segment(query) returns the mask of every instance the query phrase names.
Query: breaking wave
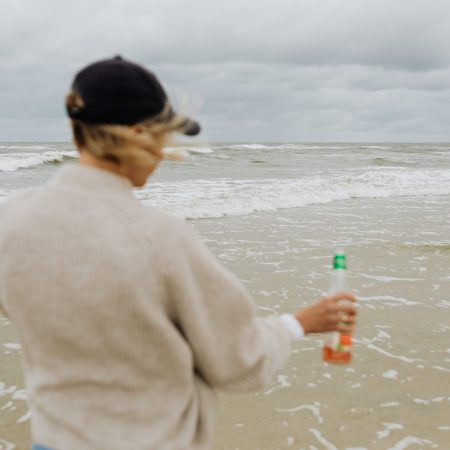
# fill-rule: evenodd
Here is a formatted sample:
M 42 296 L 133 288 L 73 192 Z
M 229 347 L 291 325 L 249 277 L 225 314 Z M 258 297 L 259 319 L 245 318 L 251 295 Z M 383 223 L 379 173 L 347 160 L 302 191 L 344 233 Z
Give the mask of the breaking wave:
M 79 154 L 75 151 L 46 151 L 41 153 L 9 153 L 0 155 L 0 172 L 10 172 L 22 169 L 32 168 L 39 165 L 52 163 L 53 164 L 62 162 L 68 160 L 76 159 Z
M 245 215 L 260 211 L 270 211 L 301 207 L 313 204 L 322 204 L 355 198 L 384 198 L 396 196 L 450 195 L 450 170 L 395 170 L 366 171 L 352 176 L 348 174 L 308 177 L 300 179 L 269 179 L 239 180 L 226 178 L 216 179 L 203 179 L 166 183 L 153 183 L 136 192 L 136 197 L 145 203 L 165 210 L 187 219 L 213 218 Z

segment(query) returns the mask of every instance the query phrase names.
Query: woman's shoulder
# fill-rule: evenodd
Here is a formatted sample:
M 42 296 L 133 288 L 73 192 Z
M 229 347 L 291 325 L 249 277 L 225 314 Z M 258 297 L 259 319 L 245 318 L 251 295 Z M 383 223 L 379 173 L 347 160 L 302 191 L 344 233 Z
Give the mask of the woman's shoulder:
M 184 219 L 179 217 L 174 214 L 154 208 L 143 206 L 144 213 L 143 214 L 144 217 L 143 224 L 146 229 L 150 231 L 153 236 L 169 237 L 171 241 L 186 238 L 188 238 L 194 234 L 195 235 L 192 225 Z

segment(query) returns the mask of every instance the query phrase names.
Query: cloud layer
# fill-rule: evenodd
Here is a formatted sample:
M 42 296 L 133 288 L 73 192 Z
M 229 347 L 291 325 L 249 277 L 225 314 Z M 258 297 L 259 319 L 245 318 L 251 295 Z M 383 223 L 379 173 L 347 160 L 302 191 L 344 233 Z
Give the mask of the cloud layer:
M 180 93 L 188 93 L 194 106 L 201 98 L 203 103 L 198 113 L 205 130 L 204 139 L 214 140 L 325 141 L 448 141 L 450 137 L 450 45 L 450 2 L 443 0 L 426 1 L 422 0 L 276 0 L 211 2 L 207 0 L 110 1 L 4 0 L 0 5 L 0 140 L 67 140 L 69 135 L 62 105 L 64 96 L 76 71 L 90 62 L 119 53 L 128 58 L 145 64 L 161 77 L 173 99 Z

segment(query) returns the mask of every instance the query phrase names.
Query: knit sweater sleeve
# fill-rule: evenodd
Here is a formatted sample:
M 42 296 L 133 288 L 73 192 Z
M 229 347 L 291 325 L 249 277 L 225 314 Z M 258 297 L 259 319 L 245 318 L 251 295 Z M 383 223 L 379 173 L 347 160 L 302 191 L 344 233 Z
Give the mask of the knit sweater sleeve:
M 226 390 L 252 390 L 267 386 L 287 361 L 291 346 L 291 336 L 277 316 L 257 317 L 255 303 L 244 285 L 211 254 L 205 245 L 190 228 L 186 227 L 175 248 L 168 283 L 174 305 L 176 323 L 191 347 L 194 357 L 195 370 L 207 383 L 216 388 Z

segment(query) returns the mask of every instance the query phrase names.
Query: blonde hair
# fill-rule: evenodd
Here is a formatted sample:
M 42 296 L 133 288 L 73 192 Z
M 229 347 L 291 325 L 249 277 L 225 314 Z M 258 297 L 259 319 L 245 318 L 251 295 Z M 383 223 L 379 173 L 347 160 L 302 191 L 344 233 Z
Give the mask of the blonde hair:
M 85 150 L 97 158 L 108 160 L 120 164 L 125 161 L 145 165 L 154 164 L 155 157 L 159 159 L 165 157 L 172 159 L 179 159 L 175 156 L 163 154 L 162 149 L 169 142 L 171 135 L 182 127 L 185 120 L 180 116 L 176 115 L 172 116 L 168 103 L 163 111 L 156 117 L 151 120 L 135 124 L 142 131 L 138 134 L 130 126 L 122 125 L 115 125 L 93 124 L 71 119 L 71 124 L 74 142 L 78 148 Z M 80 108 L 84 106 L 83 100 L 77 92 L 71 91 L 66 97 L 66 108 Z

